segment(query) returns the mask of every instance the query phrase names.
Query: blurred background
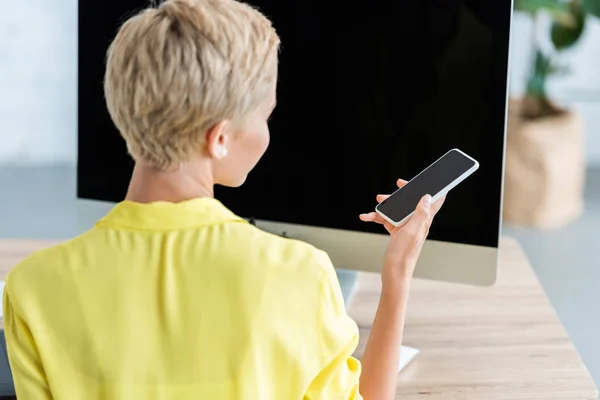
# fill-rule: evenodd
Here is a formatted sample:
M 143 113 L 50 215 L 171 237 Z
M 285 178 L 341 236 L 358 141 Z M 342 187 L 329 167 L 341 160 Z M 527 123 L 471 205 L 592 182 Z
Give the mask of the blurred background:
M 516 1 L 512 32 L 505 196 L 505 215 L 504 234 L 516 237 L 521 243 L 558 314 L 596 382 L 600 385 L 600 318 L 592 312 L 600 302 L 600 161 L 600 41 L 600 9 L 584 12 L 579 1 Z M 77 0 L 28 0 L 17 2 L 3 2 L 0 17 L 0 238 L 67 238 L 79 233 L 75 214 L 75 172 L 77 146 Z

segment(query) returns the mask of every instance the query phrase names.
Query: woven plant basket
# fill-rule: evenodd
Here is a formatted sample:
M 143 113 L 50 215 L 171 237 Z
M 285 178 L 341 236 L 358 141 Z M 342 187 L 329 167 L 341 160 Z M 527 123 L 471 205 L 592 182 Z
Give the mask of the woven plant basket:
M 582 122 L 578 114 L 568 111 L 553 116 L 536 119 L 523 119 L 520 107 L 522 103 L 517 100 L 511 100 L 508 115 L 503 215 L 506 222 L 534 228 L 546 229 L 559 228 L 569 223 L 581 215 L 584 203 L 585 164 L 584 143 L 584 130 Z

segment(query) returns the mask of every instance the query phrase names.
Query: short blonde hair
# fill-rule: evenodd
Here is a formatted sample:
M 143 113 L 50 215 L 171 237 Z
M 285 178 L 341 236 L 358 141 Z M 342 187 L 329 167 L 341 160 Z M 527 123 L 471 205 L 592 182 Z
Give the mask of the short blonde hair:
M 104 88 L 108 109 L 113 120 L 127 144 L 128 151 L 134 159 L 164 170 L 187 160 L 197 152 L 207 130 L 222 120 L 239 120 L 258 107 L 267 97 L 276 77 L 279 38 L 268 19 L 249 5 L 232 0 L 167 0 L 156 8 L 145 9 L 125 22 L 108 50 Z

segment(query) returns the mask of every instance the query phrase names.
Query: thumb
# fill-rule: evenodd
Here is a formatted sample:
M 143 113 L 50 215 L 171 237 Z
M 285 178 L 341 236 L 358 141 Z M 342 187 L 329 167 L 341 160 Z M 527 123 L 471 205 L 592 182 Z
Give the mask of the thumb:
M 431 220 L 431 207 L 432 199 L 431 195 L 427 194 L 421 199 L 416 208 L 414 213 L 409 222 L 412 227 L 418 230 L 424 229 L 428 231 Z

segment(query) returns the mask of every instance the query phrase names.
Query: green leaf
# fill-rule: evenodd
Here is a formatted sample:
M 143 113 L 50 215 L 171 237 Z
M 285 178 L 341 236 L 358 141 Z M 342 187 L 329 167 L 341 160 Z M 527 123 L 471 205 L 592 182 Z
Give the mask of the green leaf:
M 583 0 L 583 6 L 585 10 L 586 11 L 591 14 L 599 18 L 600 18 L 600 0 Z
M 560 0 L 514 0 L 514 9 L 518 11 L 533 13 L 543 10 L 549 11 L 562 12 L 569 12 L 569 4 L 564 2 Z
M 577 42 L 583 32 L 585 25 L 585 10 L 575 2 L 571 4 L 572 20 L 568 23 L 559 19 L 555 19 L 551 28 L 551 38 L 556 50 L 563 50 L 572 46 Z
M 550 58 L 548 57 L 538 50 L 536 52 L 532 71 L 528 79 L 526 92 L 529 96 L 539 98 L 546 98 L 546 81 L 547 77 L 550 72 L 551 64 Z

